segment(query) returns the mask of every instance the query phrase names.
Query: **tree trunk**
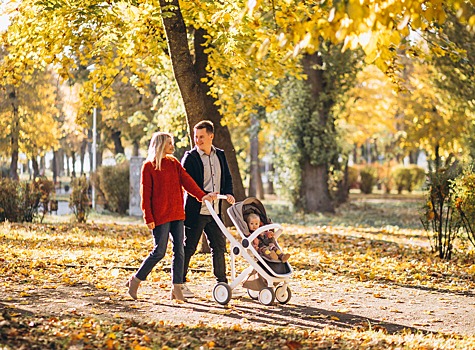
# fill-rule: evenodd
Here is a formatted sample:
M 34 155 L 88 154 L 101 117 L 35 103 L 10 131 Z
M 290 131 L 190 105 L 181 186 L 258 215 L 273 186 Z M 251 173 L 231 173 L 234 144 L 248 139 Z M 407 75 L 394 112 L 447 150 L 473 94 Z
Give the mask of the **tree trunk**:
M 312 164 L 308 155 L 304 154 L 301 175 L 301 184 L 300 193 L 304 211 L 309 212 L 334 212 L 334 208 L 328 186 L 328 164 Z M 316 53 L 311 55 L 304 55 L 302 60 L 304 71 L 307 75 L 311 95 L 314 101 L 318 101 L 321 93 L 325 92 L 324 79 L 324 70 L 318 67 L 323 67 L 322 57 Z M 330 105 L 314 103 L 315 109 L 312 114 L 312 118 L 319 118 L 318 123 L 322 125 L 328 124 Z M 323 148 L 320 152 L 326 152 Z M 328 145 L 329 148 L 334 145 Z
M 71 152 L 72 166 L 72 171 L 71 175 L 74 179 L 75 178 L 77 174 L 76 173 L 76 163 L 75 165 L 76 159 L 76 152 L 74 151 Z
M 338 204 L 342 204 L 348 201 L 349 197 L 349 186 L 350 188 L 349 179 L 348 160 L 347 160 L 343 170 L 343 178 L 338 182 L 337 186 L 336 201 Z
M 306 212 L 312 213 L 313 212 L 334 212 L 334 207 L 329 194 L 328 185 L 328 170 L 326 165 L 312 165 L 308 159 L 304 159 L 302 166 L 302 182 L 300 192 L 300 206 L 302 206 Z
M 255 115 L 251 115 L 250 142 L 250 177 L 248 195 L 252 197 L 256 197 L 261 199 L 265 198 L 264 197 L 262 186 L 262 180 L 260 171 L 259 152 L 259 145 L 258 138 L 260 125 L 259 120 Z
M 114 143 L 114 147 L 115 153 L 116 155 L 122 153 L 120 154 L 125 154 L 125 150 L 122 144 L 121 137 L 121 131 L 114 131 L 111 133 L 111 137 Z
M 64 154 L 65 153 L 63 149 L 59 149 L 57 152 L 57 174 L 60 178 L 61 177 L 65 175 Z
M 80 163 L 81 175 L 85 173 L 84 166 L 85 160 L 85 156 L 87 149 L 88 142 L 87 139 L 85 139 L 81 142 L 80 153 Z
M 201 82 L 200 78 L 206 76 L 207 55 L 202 44 L 206 41 L 203 37 L 205 31 L 199 28 L 195 34 L 195 43 L 196 65 L 193 64 L 192 57 L 190 52 L 185 24 L 182 15 L 178 0 L 166 1 L 168 0 L 160 0 L 160 5 L 163 13 L 168 13 L 162 16 L 164 26 L 175 79 L 178 85 L 183 100 L 187 118 L 188 125 L 191 131 L 194 125 L 203 119 L 210 119 L 215 125 L 215 136 L 214 140 L 217 147 L 224 149 L 233 179 L 234 189 L 234 193 L 237 200 L 242 200 L 245 196 L 244 189 L 238 166 L 237 159 L 231 140 L 230 134 L 228 129 L 220 124 L 222 117 L 218 110 L 213 97 L 207 94 L 209 88 L 206 84 Z
M 132 155 L 138 157 L 139 155 L 140 146 L 138 141 L 133 141 L 133 150 Z
M 69 157 L 66 153 L 65 157 L 66 155 L 66 173 L 69 178 L 71 176 L 70 172 Z
M 32 156 L 31 159 L 33 170 L 33 179 L 37 179 L 35 178 L 39 177 L 40 172 L 39 171 L 39 165 L 36 156 Z
M 15 89 L 13 88 L 8 95 L 12 108 L 13 116 L 12 125 L 12 129 L 10 142 L 11 148 L 10 178 L 15 180 L 19 180 L 18 171 L 19 147 L 19 141 L 20 127 L 19 123 L 20 121 L 18 103 L 18 97 Z
M 275 193 L 274 186 L 274 171 L 275 171 L 273 162 L 271 162 L 267 171 L 267 194 L 271 194 L 271 195 Z
M 58 151 L 54 150 L 53 150 L 52 169 L 51 168 L 53 175 L 53 183 L 56 184 L 58 180 Z
M 42 176 L 46 176 L 46 158 L 44 155 L 40 157 L 40 175 Z

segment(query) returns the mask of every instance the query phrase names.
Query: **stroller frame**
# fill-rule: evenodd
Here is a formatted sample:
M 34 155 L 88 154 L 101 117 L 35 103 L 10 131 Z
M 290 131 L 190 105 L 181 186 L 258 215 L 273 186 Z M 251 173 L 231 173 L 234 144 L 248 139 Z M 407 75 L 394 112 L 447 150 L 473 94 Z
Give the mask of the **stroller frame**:
M 278 273 L 274 272 L 267 262 L 256 250 L 251 243 L 261 233 L 268 230 L 274 230 L 274 235 L 277 240 L 283 230 L 281 225 L 273 223 L 260 227 L 247 237 L 240 231 L 238 223 L 232 212 L 234 205 L 227 210 L 229 216 L 236 227 L 242 239 L 241 241 L 237 240 L 229 231 L 225 226 L 214 209 L 211 202 L 205 201 L 207 208 L 218 226 L 230 243 L 231 277 L 231 283 L 229 284 L 222 282 L 216 284 L 213 289 L 213 297 L 219 304 L 226 305 L 230 300 L 232 296 L 232 292 L 239 284 L 252 275 L 257 272 L 259 276 L 263 278 L 267 286 L 257 291 L 252 289 L 247 289 L 248 294 L 252 299 L 257 300 L 265 305 L 270 305 L 276 300 L 282 304 L 286 304 L 291 298 L 291 292 L 288 284 L 292 270 L 288 263 L 281 263 L 286 265 L 286 273 Z M 236 259 L 239 255 L 243 258 L 251 265 L 242 271 L 236 277 Z M 226 195 L 218 195 L 218 199 L 226 199 Z

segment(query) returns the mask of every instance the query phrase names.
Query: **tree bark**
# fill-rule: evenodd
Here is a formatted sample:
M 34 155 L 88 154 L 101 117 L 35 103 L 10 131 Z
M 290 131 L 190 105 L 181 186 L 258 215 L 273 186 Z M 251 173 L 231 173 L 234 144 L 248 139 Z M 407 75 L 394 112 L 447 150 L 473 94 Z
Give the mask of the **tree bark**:
M 125 150 L 122 144 L 121 137 L 121 132 L 120 130 L 118 131 L 112 131 L 111 133 L 111 137 L 114 143 L 114 147 L 115 153 L 116 155 L 121 153 L 124 154 L 125 154 Z
M 87 139 L 85 139 L 81 142 L 80 151 L 80 170 L 81 174 L 83 174 L 85 173 L 84 166 L 85 160 L 85 156 L 87 149 L 88 142 Z
M 54 150 L 53 149 L 53 154 L 52 167 L 53 179 L 53 183 L 56 184 L 58 180 L 58 151 Z
M 206 67 L 208 58 L 202 45 L 205 41 L 204 36 L 205 30 L 198 29 L 195 34 L 195 51 L 196 57 L 194 65 L 188 43 L 187 33 L 178 0 L 159 0 L 162 12 L 162 18 L 165 31 L 175 79 L 177 83 L 183 100 L 190 132 L 195 124 L 204 119 L 210 119 L 215 124 L 215 145 L 224 150 L 228 161 L 231 173 L 233 177 L 234 193 L 237 200 L 242 200 L 245 196 L 244 189 L 238 166 L 237 159 L 229 131 L 226 126 L 221 126 L 222 117 L 218 110 L 213 97 L 208 94 L 209 89 L 207 85 L 201 82 L 200 78 L 206 76 Z
M 303 159 L 301 178 L 300 198 L 305 212 L 334 212 L 334 207 L 328 186 L 328 164 L 312 164 L 308 155 L 304 154 Z M 322 57 L 316 53 L 311 55 L 304 55 L 302 60 L 304 71 L 307 75 L 311 95 L 314 101 L 318 101 L 321 93 L 325 91 L 324 71 L 320 68 L 323 64 Z M 312 116 L 319 118 L 318 123 L 324 125 L 328 122 L 329 110 L 329 105 L 321 104 L 315 104 Z M 325 153 L 325 150 L 320 151 Z
M 133 150 L 132 155 L 138 157 L 139 155 L 140 146 L 138 141 L 133 141 Z
M 18 97 L 15 89 L 13 88 L 8 94 L 12 109 L 13 118 L 12 123 L 12 129 L 10 142 L 11 148 L 10 178 L 15 180 L 19 180 L 18 171 L 19 147 L 19 138 L 20 128 L 19 123 L 20 121 L 18 103 Z
M 33 170 L 33 179 L 35 179 L 40 176 L 38 175 L 40 174 L 38 161 L 36 156 L 32 156 L 31 159 Z
M 256 197 L 263 200 L 264 196 L 260 169 L 259 154 L 259 143 L 258 138 L 260 125 L 259 120 L 255 115 L 251 115 L 250 142 L 250 179 L 249 184 L 248 195 L 252 197 Z

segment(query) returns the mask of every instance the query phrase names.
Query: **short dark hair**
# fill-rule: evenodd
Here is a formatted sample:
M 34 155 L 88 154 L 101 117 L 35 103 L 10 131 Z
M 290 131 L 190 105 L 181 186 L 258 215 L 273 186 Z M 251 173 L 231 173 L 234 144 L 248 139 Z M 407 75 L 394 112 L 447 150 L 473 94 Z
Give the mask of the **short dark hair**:
M 194 126 L 194 130 L 201 129 L 206 129 L 206 132 L 210 134 L 214 134 L 214 127 L 213 123 L 209 120 L 203 120 L 199 122 Z

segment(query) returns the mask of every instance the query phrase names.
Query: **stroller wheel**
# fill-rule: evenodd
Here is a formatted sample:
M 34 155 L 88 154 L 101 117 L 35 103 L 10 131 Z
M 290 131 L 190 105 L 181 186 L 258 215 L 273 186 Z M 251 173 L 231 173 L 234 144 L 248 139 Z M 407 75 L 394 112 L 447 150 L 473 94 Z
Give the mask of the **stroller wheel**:
M 259 302 L 263 304 L 264 305 L 270 305 L 274 302 L 275 296 L 275 294 L 273 288 L 267 287 L 266 287 L 259 292 Z
M 284 288 L 284 286 L 278 286 L 275 291 L 275 295 L 278 302 L 282 304 L 285 304 L 289 302 L 291 298 L 291 291 L 289 287 Z
M 255 290 L 248 289 L 247 292 L 250 297 L 254 300 L 258 300 L 259 296 L 259 291 L 255 291 Z
M 213 291 L 213 296 L 216 301 L 217 302 L 222 305 L 226 305 L 231 299 L 232 293 L 231 287 L 226 283 L 222 282 L 220 282 L 214 286 Z

